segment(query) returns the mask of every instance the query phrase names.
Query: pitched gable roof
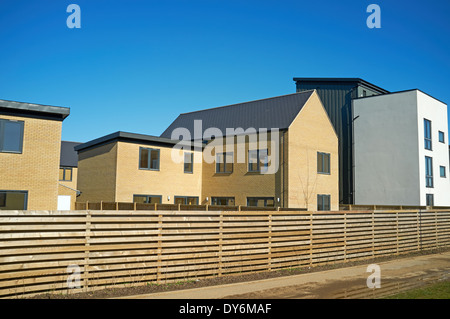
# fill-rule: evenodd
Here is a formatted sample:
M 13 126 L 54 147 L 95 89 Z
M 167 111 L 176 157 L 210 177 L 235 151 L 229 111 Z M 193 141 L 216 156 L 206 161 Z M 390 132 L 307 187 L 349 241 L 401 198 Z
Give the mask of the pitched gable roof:
M 241 128 L 245 130 L 251 128 L 258 130 L 262 128 L 269 130 L 273 128 L 283 129 L 287 129 L 308 100 L 314 90 L 296 93 L 242 103 L 225 106 L 187 113 L 180 114 L 170 126 L 159 136 L 165 138 L 170 138 L 174 129 L 179 128 L 187 128 L 191 133 L 191 137 L 194 138 L 194 120 L 202 120 L 202 130 L 213 127 L 220 129 L 224 135 L 227 128 Z

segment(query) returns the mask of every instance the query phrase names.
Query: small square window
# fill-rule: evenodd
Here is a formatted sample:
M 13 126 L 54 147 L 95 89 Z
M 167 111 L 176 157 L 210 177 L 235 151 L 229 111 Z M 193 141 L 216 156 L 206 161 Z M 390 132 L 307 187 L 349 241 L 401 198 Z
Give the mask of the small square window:
M 229 152 L 227 153 L 222 153 L 216 154 L 216 173 L 232 173 L 233 171 L 233 152 Z
M 318 194 L 317 197 L 317 210 L 320 211 L 329 211 L 330 209 L 330 202 L 331 196 L 329 195 L 324 195 Z
M 328 153 L 324 153 L 318 152 L 317 155 L 317 172 L 321 174 L 330 174 L 330 154 Z
M 144 148 L 142 147 L 140 148 L 139 167 L 140 169 L 153 170 L 159 170 L 160 154 L 160 153 L 159 149 Z
M 0 119 L 0 152 L 18 153 L 22 153 L 23 141 L 24 121 L 15 121 L 3 119 Z

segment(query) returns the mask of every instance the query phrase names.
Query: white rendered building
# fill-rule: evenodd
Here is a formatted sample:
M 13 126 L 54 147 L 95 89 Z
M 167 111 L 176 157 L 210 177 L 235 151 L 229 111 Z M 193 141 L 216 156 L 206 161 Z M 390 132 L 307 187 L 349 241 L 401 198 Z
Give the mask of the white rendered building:
M 354 116 L 354 204 L 367 205 L 401 205 L 424 206 L 450 206 L 449 152 L 448 137 L 447 105 L 419 90 L 411 90 L 362 98 L 353 100 Z

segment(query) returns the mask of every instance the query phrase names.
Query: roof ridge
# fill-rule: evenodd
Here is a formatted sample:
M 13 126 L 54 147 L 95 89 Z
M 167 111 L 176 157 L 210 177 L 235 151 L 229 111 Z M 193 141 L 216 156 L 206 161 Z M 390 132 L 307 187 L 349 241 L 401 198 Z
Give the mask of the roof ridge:
M 249 101 L 231 104 L 223 106 L 214 107 L 195 111 L 183 113 L 180 113 L 179 116 L 181 115 L 185 115 L 195 113 L 218 109 L 246 104 L 251 103 L 269 100 L 284 97 L 295 95 L 300 95 L 314 91 L 314 89 L 310 89 L 312 90 L 307 90 L 300 92 L 296 92 L 288 94 L 271 97 L 260 99 Z

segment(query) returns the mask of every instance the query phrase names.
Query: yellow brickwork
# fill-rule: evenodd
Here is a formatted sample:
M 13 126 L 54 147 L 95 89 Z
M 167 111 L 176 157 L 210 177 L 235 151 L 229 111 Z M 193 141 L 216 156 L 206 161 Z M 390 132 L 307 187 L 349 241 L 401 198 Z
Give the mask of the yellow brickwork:
M 24 121 L 23 151 L 22 154 L 7 153 L 0 153 L 0 190 L 17 190 L 28 191 L 28 202 L 27 209 L 32 210 L 55 210 L 57 207 L 58 183 L 62 121 L 38 119 L 37 118 L 0 115 L 0 119 L 4 119 Z

